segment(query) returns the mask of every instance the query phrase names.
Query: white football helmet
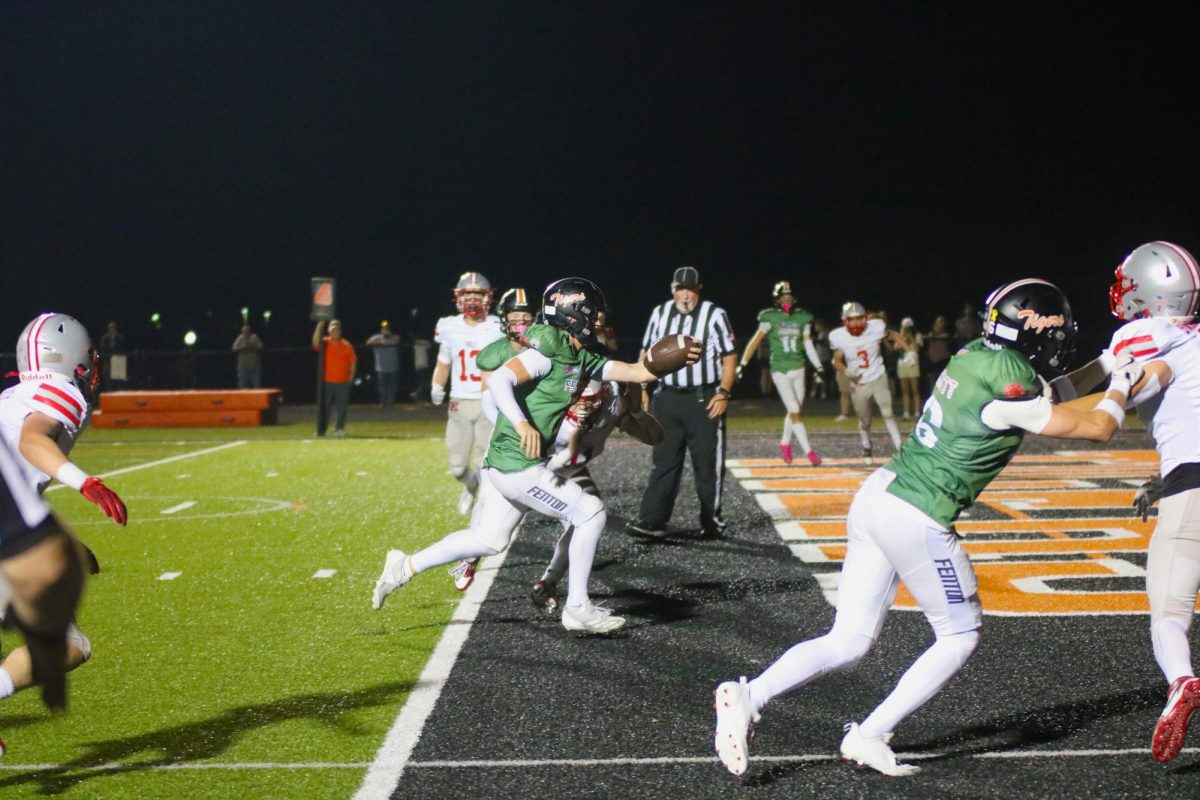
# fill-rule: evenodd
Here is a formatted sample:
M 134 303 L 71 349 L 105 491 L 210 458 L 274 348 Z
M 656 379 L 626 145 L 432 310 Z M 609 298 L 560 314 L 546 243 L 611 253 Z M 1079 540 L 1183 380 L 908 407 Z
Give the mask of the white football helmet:
M 1143 317 L 1189 317 L 1195 315 L 1200 292 L 1200 270 L 1194 257 L 1181 246 L 1166 241 L 1156 241 L 1139 246 L 1129 254 L 1115 272 L 1116 280 L 1110 288 L 1110 308 L 1115 317 L 1125 321 Z
M 854 301 L 849 301 L 843 304 L 841 312 L 841 316 L 847 329 L 851 334 L 856 336 L 861 334 L 866 328 L 866 323 L 867 311 L 863 305 Z M 850 319 L 854 319 L 852 324 Z
M 608 383 L 598 379 L 591 379 L 575 402 L 568 408 L 567 417 L 581 427 L 587 427 L 591 418 L 607 399 L 608 393 Z
M 92 346 L 86 328 L 72 316 L 56 313 L 45 313 L 38 316 L 27 325 L 19 336 L 16 347 L 18 370 L 22 380 L 34 380 L 48 372 L 62 375 L 75 383 L 88 401 L 92 402 L 99 379 L 98 354 Z
M 481 320 L 486 317 L 491 304 L 493 290 L 487 278 L 478 272 L 466 272 L 461 275 L 454 292 L 457 310 L 465 316 L 472 319 Z

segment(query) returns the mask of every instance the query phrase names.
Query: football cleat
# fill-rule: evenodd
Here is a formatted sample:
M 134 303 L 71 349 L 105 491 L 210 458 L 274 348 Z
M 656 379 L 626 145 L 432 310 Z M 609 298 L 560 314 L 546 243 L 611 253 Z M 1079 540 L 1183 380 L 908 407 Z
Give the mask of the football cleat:
M 457 509 L 459 514 L 465 516 L 470 514 L 475 498 L 474 493 L 468 488 L 464 487 L 461 492 L 457 504 Z
M 387 597 L 394 591 L 407 583 L 414 576 L 409 566 L 407 554 L 400 550 L 389 550 L 385 562 L 383 570 L 374 587 L 372 598 L 372 607 L 377 610 L 381 608 Z
M 845 728 L 847 732 L 841 743 L 840 750 L 843 759 L 848 762 L 853 762 L 860 766 L 867 766 L 889 776 L 900 777 L 917 774 L 920 770 L 918 766 L 897 762 L 895 754 L 890 747 L 891 733 L 871 738 L 864 736 L 861 732 L 857 723 L 848 723 Z
M 479 559 L 472 560 L 460 560 L 448 569 L 448 573 L 453 577 L 456 590 L 461 592 L 470 587 L 473 582 Z
M 6 746 L 3 740 L 4 739 L 0 739 L 0 758 L 4 755 L 6 751 Z
M 610 609 L 597 607 L 589 601 L 581 606 L 564 606 L 562 614 L 562 623 L 565 629 L 572 632 L 602 634 L 612 633 L 625 626 L 625 618 L 614 615 Z
M 815 467 L 821 465 L 822 461 L 821 457 L 814 451 L 810 450 L 806 455 L 811 464 Z
M 633 535 L 651 538 L 665 536 L 665 530 L 661 527 L 652 526 L 639 520 L 627 523 L 626 532 Z
M 836 423 L 846 422 L 849 418 L 843 414 L 839 414 L 834 421 Z
M 543 610 L 547 615 L 553 615 L 558 606 L 557 586 L 555 581 L 547 580 L 537 580 L 528 594 L 531 603 L 536 607 Z
M 793 457 L 790 444 L 784 443 L 780 443 L 779 446 L 780 455 L 785 464 L 790 465 L 793 463 Z
M 723 765 L 734 775 L 742 775 L 748 769 L 748 741 L 753 738 L 753 724 L 762 718 L 751 710 L 747 680 L 743 675 L 737 682 L 731 681 L 721 683 L 714 692 L 714 707 L 716 714 L 715 749 Z
M 1186 737 L 1188 724 L 1191 715 L 1200 705 L 1200 678 L 1192 677 L 1182 677 L 1174 681 L 1169 689 L 1167 703 L 1157 722 L 1152 739 L 1152 755 L 1158 762 L 1167 762 L 1179 755 Z

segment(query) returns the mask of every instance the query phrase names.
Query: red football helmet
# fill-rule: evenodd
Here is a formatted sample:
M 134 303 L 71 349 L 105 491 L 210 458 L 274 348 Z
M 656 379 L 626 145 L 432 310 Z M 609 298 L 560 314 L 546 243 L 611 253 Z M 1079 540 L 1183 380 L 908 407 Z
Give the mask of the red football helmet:
M 469 319 L 476 320 L 483 320 L 487 316 L 491 303 L 493 290 L 487 278 L 478 272 L 466 272 L 461 275 L 454 292 L 456 306 L 459 312 Z

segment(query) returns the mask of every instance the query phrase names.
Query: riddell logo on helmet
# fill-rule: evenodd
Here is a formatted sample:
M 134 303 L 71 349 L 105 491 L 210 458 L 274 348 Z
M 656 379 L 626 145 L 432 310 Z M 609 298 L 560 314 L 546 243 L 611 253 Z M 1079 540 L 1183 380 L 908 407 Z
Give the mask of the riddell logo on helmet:
M 1035 311 L 1026 309 L 1018 312 L 1017 317 L 1025 320 L 1024 327 L 1025 330 L 1034 329 L 1037 333 L 1041 333 L 1044 329 L 1054 327 L 1061 327 L 1065 325 L 1065 319 L 1063 315 L 1041 315 Z

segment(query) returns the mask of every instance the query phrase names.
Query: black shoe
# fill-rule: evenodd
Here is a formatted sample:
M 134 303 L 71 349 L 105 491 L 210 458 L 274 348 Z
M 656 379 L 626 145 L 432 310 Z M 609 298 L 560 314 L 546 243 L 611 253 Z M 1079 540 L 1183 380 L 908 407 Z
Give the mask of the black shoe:
M 650 525 L 639 520 L 627 523 L 626 532 L 631 535 L 639 536 L 649 538 L 656 538 L 665 536 L 665 531 L 663 528 Z
M 699 539 L 720 539 L 724 537 L 724 529 L 715 525 L 705 525 L 707 526 L 702 526 Z
M 547 614 L 552 615 L 558 606 L 558 599 L 556 582 L 537 580 L 527 595 L 534 606 L 542 610 Z

